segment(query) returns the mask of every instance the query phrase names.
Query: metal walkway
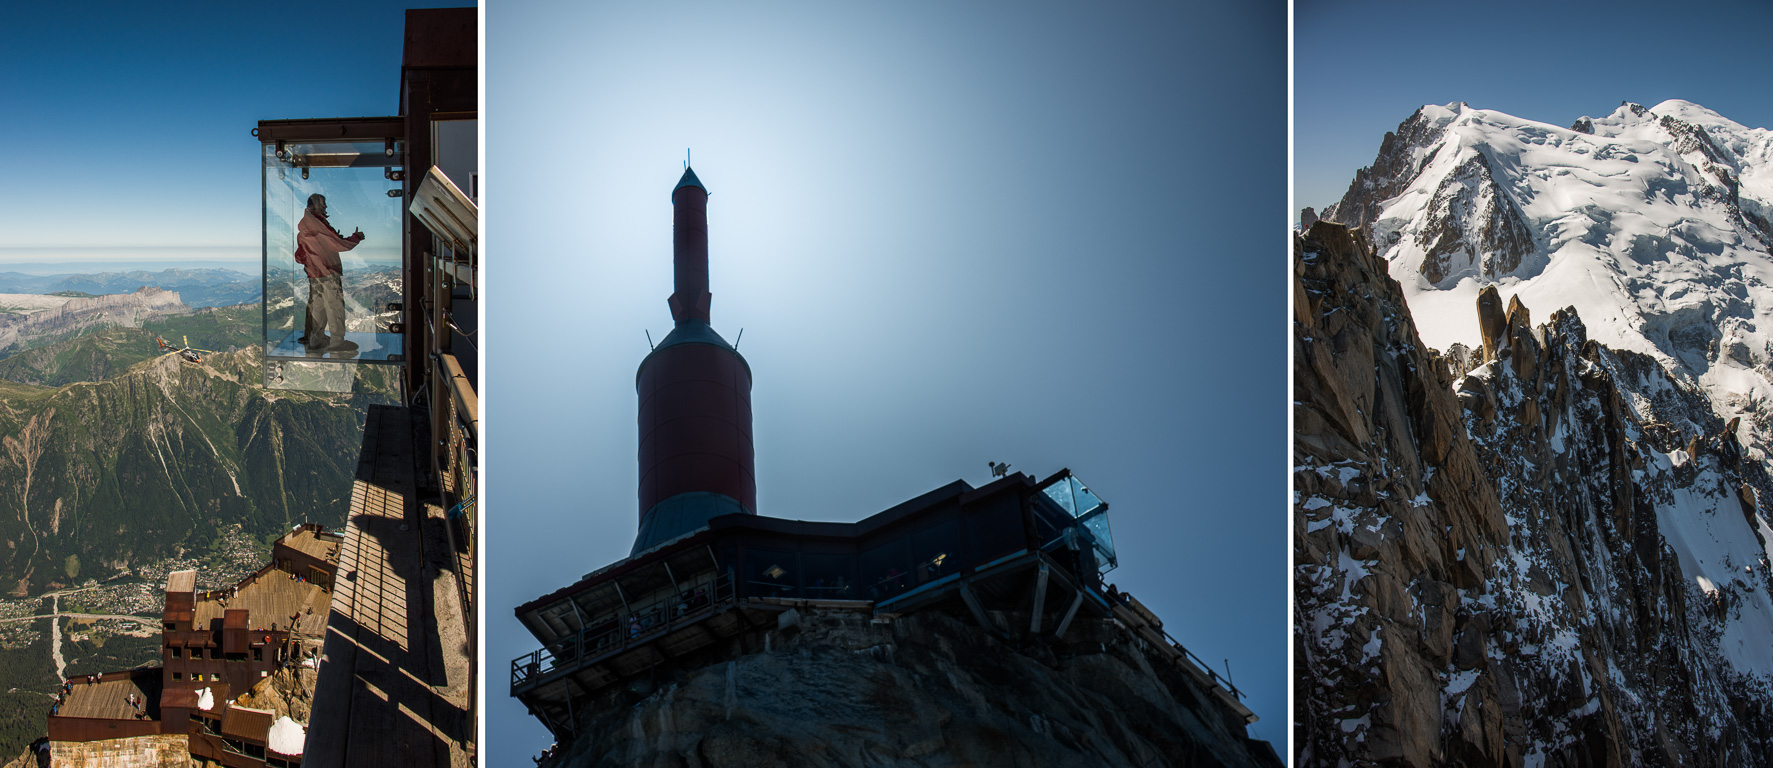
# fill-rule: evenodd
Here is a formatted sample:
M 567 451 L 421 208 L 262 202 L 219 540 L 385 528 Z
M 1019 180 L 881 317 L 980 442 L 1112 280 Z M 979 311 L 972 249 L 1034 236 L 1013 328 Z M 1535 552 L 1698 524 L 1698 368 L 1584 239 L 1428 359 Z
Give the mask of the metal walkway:
M 370 407 L 330 615 L 303 764 L 307 768 L 418 766 L 463 768 L 474 764 L 469 647 L 455 570 L 458 561 L 448 546 L 443 508 L 418 502 L 415 485 L 415 421 L 408 409 L 391 406 Z

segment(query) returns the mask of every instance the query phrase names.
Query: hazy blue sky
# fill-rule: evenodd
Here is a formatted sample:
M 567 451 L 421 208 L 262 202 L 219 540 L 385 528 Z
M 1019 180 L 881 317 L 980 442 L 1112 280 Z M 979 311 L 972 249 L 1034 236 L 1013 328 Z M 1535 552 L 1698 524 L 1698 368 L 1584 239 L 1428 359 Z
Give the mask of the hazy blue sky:
M 1773 3 L 1742 1 L 1560 3 L 1516 0 L 1482 4 L 1388 0 L 1295 0 L 1295 203 L 1321 210 L 1342 197 L 1357 170 L 1372 163 L 1385 132 L 1393 130 L 1422 105 L 1456 102 L 1566 127 L 1583 115 L 1601 117 L 1628 100 L 1649 107 L 1673 97 L 1696 102 L 1746 126 L 1773 128 L 1773 105 L 1768 83 L 1773 71 L 1762 31 L 1773 27 Z
M 5 159 L 0 177 L 0 270 L 8 263 L 69 259 L 109 261 L 145 255 L 163 261 L 184 250 L 197 259 L 258 258 L 260 250 L 260 181 L 258 143 L 250 133 L 260 119 L 388 115 L 397 114 L 405 7 L 463 6 L 467 3 L 390 2 L 313 2 L 300 4 L 209 2 L 0 3 L 0 92 L 5 102 L 0 137 Z
M 610 4 L 498 2 L 486 11 L 486 404 L 488 763 L 523 768 L 549 737 L 507 694 L 509 660 L 536 647 L 511 610 L 627 554 L 637 526 L 635 367 L 670 327 L 671 193 L 689 146 L 708 190 L 714 327 L 740 345 L 753 370 L 759 511 L 784 518 L 854 521 L 958 478 L 984 485 L 992 459 L 1041 477 L 1070 466 L 1109 502 L 1123 566 L 1109 577 L 1154 607 L 1176 638 L 1218 667 L 1225 658 L 1262 720 L 1253 731 L 1285 751 L 1287 636 L 1286 253 L 1286 96 L 1285 3 L 1149 4 Z

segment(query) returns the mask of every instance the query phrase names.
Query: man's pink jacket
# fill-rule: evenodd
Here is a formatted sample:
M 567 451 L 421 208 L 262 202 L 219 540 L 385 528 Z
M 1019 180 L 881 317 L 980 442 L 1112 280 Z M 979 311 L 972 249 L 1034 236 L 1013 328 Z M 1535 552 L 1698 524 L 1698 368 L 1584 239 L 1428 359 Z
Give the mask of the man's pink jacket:
M 307 211 L 298 226 L 296 261 L 305 265 L 307 278 L 315 278 L 342 274 L 341 252 L 353 249 L 361 240 L 343 237 L 322 217 L 311 211 Z

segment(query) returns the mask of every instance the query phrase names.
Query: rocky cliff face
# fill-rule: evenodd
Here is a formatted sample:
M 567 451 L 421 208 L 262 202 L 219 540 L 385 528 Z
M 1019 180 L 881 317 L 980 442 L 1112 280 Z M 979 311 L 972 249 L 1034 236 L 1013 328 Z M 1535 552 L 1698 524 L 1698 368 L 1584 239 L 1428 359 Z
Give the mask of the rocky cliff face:
M 1737 441 L 1738 422 L 1721 419 L 1705 394 L 1650 355 L 1616 351 L 1592 340 L 1573 309 L 1556 310 L 1537 326 L 1523 302 L 1484 289 L 1473 308 L 1481 346 L 1441 354 L 1422 344 L 1402 289 L 1370 245 L 1344 227 L 1321 221 L 1296 241 L 1294 286 L 1296 738 L 1298 764 L 1773 766 L 1773 595 L 1773 528 L 1759 499 L 1772 490 L 1764 464 L 1746 459 Z
M 150 317 L 190 311 L 180 300 L 179 294 L 148 285 L 132 293 L 69 299 L 59 307 L 24 315 L 0 315 L 0 350 L 12 349 L 41 339 L 64 337 L 95 326 L 116 325 L 138 327 Z
M 1141 647 L 1139 640 L 1109 622 L 1077 621 L 1062 644 L 1011 648 L 965 620 L 932 611 L 892 619 L 872 619 L 868 611 L 806 609 L 792 629 L 760 632 L 698 663 L 659 671 L 656 680 L 613 689 L 581 706 L 578 736 L 547 766 L 768 766 L 1277 766 L 1281 763 L 1266 743 L 1247 740 L 1243 724 L 1174 667 Z
M 50 765 L 56 768 L 186 768 L 192 764 L 187 737 L 182 735 L 156 735 L 81 743 L 52 742 Z

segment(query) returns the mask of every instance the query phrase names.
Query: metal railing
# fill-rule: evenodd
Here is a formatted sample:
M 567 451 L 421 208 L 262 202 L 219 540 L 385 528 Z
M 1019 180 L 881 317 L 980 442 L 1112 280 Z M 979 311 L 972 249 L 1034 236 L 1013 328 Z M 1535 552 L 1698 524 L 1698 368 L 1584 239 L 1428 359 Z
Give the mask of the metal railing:
M 1193 661 L 1195 665 L 1205 672 L 1214 683 L 1227 690 L 1239 699 L 1245 698 L 1245 694 L 1233 684 L 1228 677 L 1222 678 L 1202 659 L 1189 650 L 1161 627 L 1157 627 L 1157 632 L 1167 640 L 1175 650 L 1179 651 L 1187 658 Z
M 1171 648 L 1178 652 L 1209 678 L 1213 684 L 1225 689 L 1239 699 L 1245 698 L 1245 694 L 1232 684 L 1228 676 L 1222 677 L 1206 662 L 1183 645 L 1171 635 L 1159 624 L 1146 621 L 1141 615 L 1139 628 L 1151 629 L 1168 643 Z M 1131 602 L 1117 602 L 1111 597 L 1105 596 L 1111 606 L 1123 607 L 1138 617 Z
M 688 594 L 652 602 L 623 614 L 616 614 L 591 624 L 580 631 L 511 661 L 511 683 L 512 695 L 564 668 L 606 657 L 644 643 L 679 626 L 699 620 L 719 608 L 736 602 L 735 585 L 730 575 L 722 574 L 703 595 Z

